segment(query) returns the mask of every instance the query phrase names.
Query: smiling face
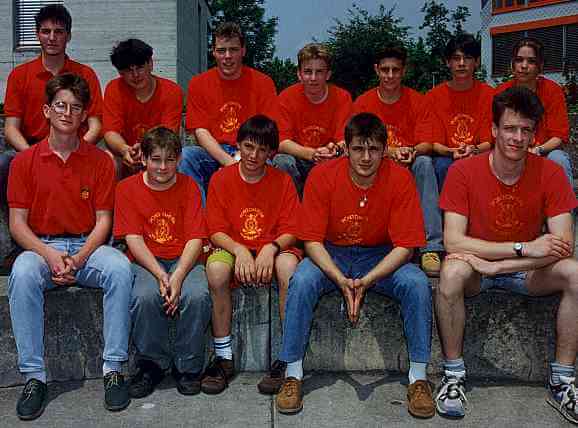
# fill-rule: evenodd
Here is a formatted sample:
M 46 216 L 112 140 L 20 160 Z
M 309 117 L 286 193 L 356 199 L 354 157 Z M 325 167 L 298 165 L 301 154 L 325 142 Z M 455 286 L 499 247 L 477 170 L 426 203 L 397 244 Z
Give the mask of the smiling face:
M 323 96 L 327 89 L 327 81 L 331 78 L 331 73 L 326 62 L 321 59 L 311 59 L 303 62 L 297 73 L 300 81 L 303 85 L 306 96 L 317 98 Z
M 214 44 L 213 50 L 213 54 L 219 74 L 223 79 L 232 80 L 239 78 L 241 74 L 243 62 L 243 58 L 246 52 L 245 48 L 238 37 L 226 38 L 217 37 Z
M 452 80 L 468 80 L 473 79 L 474 74 L 476 69 L 479 65 L 479 59 L 467 54 L 460 50 L 456 50 L 446 63 L 452 75 Z
M 363 140 L 358 137 L 354 137 L 347 148 L 350 175 L 354 182 L 358 184 L 363 184 L 372 182 L 378 171 L 384 156 L 385 151 L 385 147 L 383 143 L 375 141 L 371 139 Z
M 512 60 L 512 71 L 516 80 L 522 84 L 530 84 L 536 81 L 537 78 L 541 71 L 541 64 L 533 47 L 529 46 L 521 46 Z
M 66 26 L 62 23 L 55 22 L 51 20 L 46 20 L 41 23 L 37 33 L 37 37 L 44 55 L 54 56 L 63 55 L 65 54 L 66 47 L 71 37 L 70 33 L 66 31 Z
M 119 73 L 125 83 L 130 87 L 135 90 L 143 90 L 148 88 L 152 86 L 154 78 L 152 74 L 153 66 L 152 60 L 150 60 L 141 65 L 133 65 L 126 69 L 119 71 Z
M 87 114 L 81 101 L 68 89 L 62 89 L 57 92 L 51 104 L 42 106 L 45 117 L 49 120 L 51 128 L 55 131 L 61 134 L 70 135 L 76 134 L 80 126 L 85 119 Z
M 533 141 L 536 125 L 534 120 L 525 117 L 511 109 L 506 108 L 500 119 L 500 125 L 492 124 L 492 133 L 495 139 L 495 154 L 503 159 L 516 162 L 522 160 L 526 157 L 528 149 Z
M 164 190 L 172 186 L 176 181 L 177 165 L 180 158 L 170 150 L 166 148 L 157 148 L 159 147 L 153 149 L 151 155 L 147 157 L 143 160 L 143 164 L 146 170 L 147 184 L 150 187 L 156 190 Z
M 379 63 L 374 65 L 374 69 L 379 79 L 379 87 L 384 91 L 391 92 L 400 91 L 405 70 L 405 67 L 402 60 L 397 58 L 384 58 Z

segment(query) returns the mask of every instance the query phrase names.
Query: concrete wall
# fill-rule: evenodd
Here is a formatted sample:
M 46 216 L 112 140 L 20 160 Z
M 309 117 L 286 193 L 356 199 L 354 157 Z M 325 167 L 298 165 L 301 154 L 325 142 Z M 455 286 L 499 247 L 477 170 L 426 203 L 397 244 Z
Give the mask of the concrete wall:
M 109 81 L 118 75 L 108 59 L 114 43 L 132 37 L 142 39 L 152 46 L 154 50 L 155 73 L 178 82 L 186 89 L 186 85 L 191 76 L 207 68 L 206 51 L 206 42 L 208 10 L 205 0 L 65 0 L 64 4 L 69 10 L 73 18 L 72 39 L 68 47 L 69 57 L 93 67 L 99 77 L 103 91 Z M 7 76 L 13 67 L 37 56 L 39 51 L 13 52 L 13 0 L 2 0 L 0 6 L 0 100 L 4 99 Z
M 490 33 L 491 29 L 497 27 L 528 22 L 538 21 L 546 19 L 577 15 L 578 13 L 578 1 L 573 1 L 540 7 L 536 7 L 511 12 L 492 15 L 492 1 L 488 1 L 484 8 L 481 11 L 482 59 L 482 63 L 488 71 L 488 83 L 495 83 L 491 77 L 492 63 L 492 39 Z M 562 81 L 562 73 L 547 73 L 546 76 L 557 81 Z

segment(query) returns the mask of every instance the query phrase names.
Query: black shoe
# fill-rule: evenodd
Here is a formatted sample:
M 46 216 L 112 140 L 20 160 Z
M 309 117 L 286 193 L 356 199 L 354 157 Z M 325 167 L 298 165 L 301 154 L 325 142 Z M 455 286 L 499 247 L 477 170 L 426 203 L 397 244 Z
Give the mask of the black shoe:
M 175 380 L 177 387 L 178 392 L 183 395 L 195 395 L 200 393 L 201 389 L 201 372 L 195 373 L 181 373 L 173 366 L 172 373 Z
M 263 377 L 263 379 L 259 382 L 257 386 L 260 393 L 265 394 L 278 394 L 285 380 L 285 374 L 287 363 L 279 360 L 275 360 L 271 366 L 269 373 Z
M 18 401 L 16 410 L 17 412 L 17 416 L 22 420 L 32 420 L 38 418 L 43 412 L 47 403 L 47 385 L 44 383 L 36 379 L 30 379 L 25 386 Z
M 104 386 L 105 394 L 104 405 L 107 410 L 112 411 L 119 411 L 125 409 L 130 403 L 130 397 L 127 383 L 125 381 L 123 375 L 116 371 L 112 371 L 104 377 Z
M 137 364 L 138 370 L 136 374 L 132 377 L 129 389 L 130 398 L 143 398 L 151 394 L 164 377 L 164 372 L 158 365 L 151 361 L 146 361 L 142 360 Z

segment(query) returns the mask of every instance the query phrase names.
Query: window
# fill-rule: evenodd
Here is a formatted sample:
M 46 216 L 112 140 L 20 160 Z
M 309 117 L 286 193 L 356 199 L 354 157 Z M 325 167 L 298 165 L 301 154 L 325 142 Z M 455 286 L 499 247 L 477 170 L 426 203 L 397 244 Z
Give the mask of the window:
M 569 25 L 561 25 L 492 35 L 492 73 L 493 77 L 506 76 L 510 73 L 510 64 L 513 47 L 517 41 L 524 37 L 532 37 L 541 41 L 544 46 L 544 73 L 562 72 L 565 66 L 571 65 L 568 62 L 575 62 L 578 57 L 578 24 L 571 24 Z
M 51 4 L 63 4 L 63 0 L 14 0 L 14 46 L 16 49 L 39 48 L 39 44 L 36 37 L 36 33 L 34 17 L 42 7 Z
M 493 0 L 492 5 L 492 13 L 498 14 L 515 10 L 520 10 L 548 5 L 548 4 L 552 4 L 566 2 L 572 0 Z

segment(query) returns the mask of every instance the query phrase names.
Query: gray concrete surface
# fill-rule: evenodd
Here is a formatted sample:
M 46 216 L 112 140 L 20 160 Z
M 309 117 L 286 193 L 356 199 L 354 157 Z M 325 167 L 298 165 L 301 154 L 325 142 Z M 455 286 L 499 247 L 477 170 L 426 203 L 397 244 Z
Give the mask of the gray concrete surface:
M 128 409 L 119 413 L 111 413 L 102 408 L 102 381 L 92 381 L 49 384 L 50 401 L 43 415 L 32 423 L 21 423 L 15 415 L 15 405 L 20 393 L 20 387 L 0 389 L 0 425 L 4 427 L 178 427 L 182 426 L 215 427 L 406 427 L 441 427 L 445 426 L 466 427 L 560 427 L 569 426 L 544 400 L 544 388 L 536 384 L 499 384 L 475 383 L 468 394 L 471 409 L 463 421 L 449 421 L 436 416 L 429 420 L 417 420 L 408 415 L 405 401 L 406 387 L 401 384 L 399 376 L 385 376 L 381 373 L 329 373 L 308 375 L 305 384 L 304 410 L 299 414 L 291 416 L 278 414 L 270 397 L 258 394 L 255 385 L 262 374 L 256 373 L 245 373 L 236 378 L 225 392 L 218 396 L 199 395 L 187 398 L 178 394 L 171 379 L 165 380 L 151 396 L 133 401 Z

